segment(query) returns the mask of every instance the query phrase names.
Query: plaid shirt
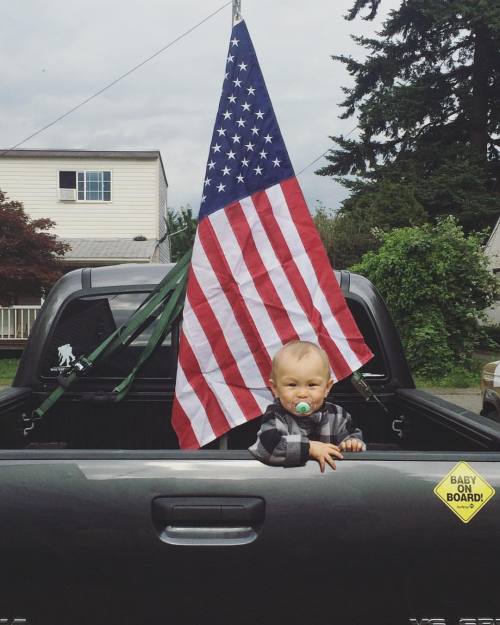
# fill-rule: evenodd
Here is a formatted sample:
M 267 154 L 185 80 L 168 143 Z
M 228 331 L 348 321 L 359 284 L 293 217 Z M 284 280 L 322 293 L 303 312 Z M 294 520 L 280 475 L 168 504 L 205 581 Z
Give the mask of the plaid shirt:
M 350 438 L 356 438 L 362 441 L 362 434 L 360 430 L 354 428 L 350 414 L 340 406 L 325 402 L 320 410 L 308 416 L 299 416 L 293 415 L 284 409 L 277 398 L 274 403 L 267 408 L 257 435 L 257 440 L 248 450 L 259 460 L 267 464 L 281 466 L 297 466 L 305 464 L 309 457 L 309 439 L 327 443 L 339 444 L 343 441 Z

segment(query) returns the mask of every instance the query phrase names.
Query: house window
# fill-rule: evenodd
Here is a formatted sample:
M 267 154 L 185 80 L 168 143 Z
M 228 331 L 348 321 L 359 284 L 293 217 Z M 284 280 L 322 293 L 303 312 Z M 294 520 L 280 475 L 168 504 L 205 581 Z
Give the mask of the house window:
M 77 171 L 77 178 L 78 200 L 89 201 L 111 201 L 111 171 Z

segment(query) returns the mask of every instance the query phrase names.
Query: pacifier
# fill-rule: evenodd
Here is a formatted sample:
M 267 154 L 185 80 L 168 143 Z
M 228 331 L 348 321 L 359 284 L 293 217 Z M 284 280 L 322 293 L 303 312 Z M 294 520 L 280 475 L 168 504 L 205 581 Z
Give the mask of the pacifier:
M 312 410 L 311 409 L 310 405 L 306 402 L 300 402 L 296 404 L 295 409 L 296 413 L 300 414 L 304 414 L 309 412 Z

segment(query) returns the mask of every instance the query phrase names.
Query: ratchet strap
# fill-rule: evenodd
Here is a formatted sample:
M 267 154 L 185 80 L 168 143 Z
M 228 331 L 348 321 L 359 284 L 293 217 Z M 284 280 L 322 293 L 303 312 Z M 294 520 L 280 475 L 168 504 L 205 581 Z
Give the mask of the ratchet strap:
M 113 389 L 111 401 L 120 401 L 128 392 L 139 369 L 163 340 L 181 313 L 183 308 L 187 281 L 187 274 L 191 257 L 190 249 L 149 295 L 127 321 L 118 328 L 87 356 L 80 356 L 65 373 L 57 377 L 58 385 L 52 392 L 30 416 L 23 417 L 23 433 L 25 437 L 34 429 L 35 425 L 64 393 L 76 379 L 87 374 L 97 361 L 110 356 L 118 349 L 129 344 L 148 326 L 156 319 L 157 323 L 137 362 L 127 377 Z

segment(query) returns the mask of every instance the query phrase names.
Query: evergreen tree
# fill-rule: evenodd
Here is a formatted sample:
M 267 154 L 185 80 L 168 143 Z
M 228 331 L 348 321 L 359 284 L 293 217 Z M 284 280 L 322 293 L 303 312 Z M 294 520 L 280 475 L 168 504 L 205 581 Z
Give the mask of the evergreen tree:
M 171 251 L 171 262 L 177 262 L 193 245 L 197 225 L 197 221 L 192 215 L 192 208 L 188 205 L 177 210 L 171 209 L 167 209 L 167 230 L 170 241 Z
M 398 10 L 392 10 L 376 38 L 354 37 L 355 41 L 369 52 L 363 63 L 344 55 L 332 57 L 344 64 L 355 81 L 353 88 L 345 88 L 344 112 L 341 117 L 348 118 L 357 114 L 360 133 L 359 138 L 331 137 L 338 146 L 327 155 L 330 164 L 316 173 L 338 177 L 352 192 L 341 211 L 348 212 L 367 204 L 367 195 L 387 212 L 392 210 L 392 205 L 384 200 L 384 187 L 389 183 L 402 191 L 411 188 L 416 205 L 420 205 L 429 218 L 450 214 L 455 215 L 467 231 L 493 225 L 500 212 L 499 177 L 500 115 L 500 0 L 404 0 Z M 346 18 L 352 20 L 365 9 L 369 12 L 363 19 L 373 19 L 381 0 L 357 0 Z

